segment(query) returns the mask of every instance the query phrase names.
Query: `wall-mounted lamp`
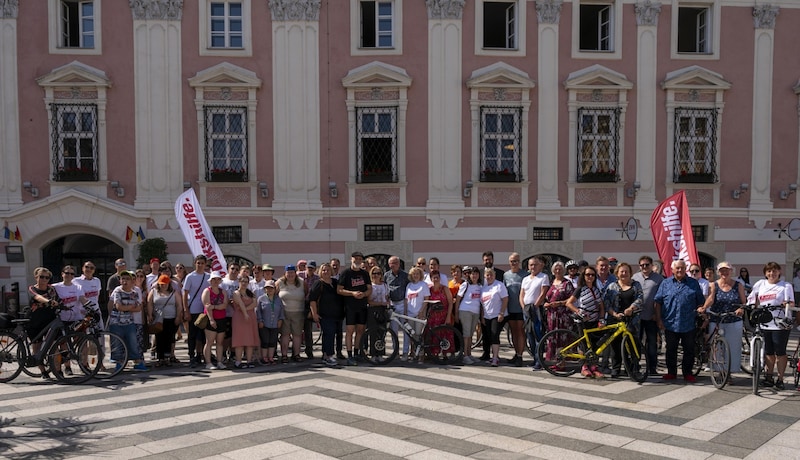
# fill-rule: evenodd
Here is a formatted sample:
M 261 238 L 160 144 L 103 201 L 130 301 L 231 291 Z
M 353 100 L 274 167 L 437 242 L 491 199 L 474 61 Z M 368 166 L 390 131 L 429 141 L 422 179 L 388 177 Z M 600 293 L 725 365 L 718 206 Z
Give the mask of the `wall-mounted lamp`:
M 472 180 L 467 180 L 465 184 L 465 187 L 463 191 L 463 195 L 466 199 L 467 198 L 471 197 L 471 193 L 474 186 L 474 184 Z
M 115 191 L 117 196 L 120 197 L 124 197 L 125 195 L 125 191 L 123 187 L 122 188 L 119 181 L 111 181 L 109 184 L 111 188 Z
M 335 181 L 330 181 L 328 185 L 329 189 L 330 197 L 333 198 L 338 198 L 338 190 L 337 185 Z
M 639 189 L 641 189 L 641 184 L 639 181 L 635 181 L 632 186 L 626 190 L 626 196 L 629 198 L 635 198 L 637 194 Z
M 782 200 L 786 200 L 790 197 L 789 196 L 793 194 L 797 191 L 798 187 L 797 183 L 792 183 L 788 185 L 788 190 L 781 190 L 780 193 L 780 197 Z
M 187 181 L 185 181 L 184 180 L 183 185 L 184 190 L 189 190 L 187 189 L 192 188 L 191 182 Z
M 33 198 L 38 198 L 39 194 L 39 191 L 37 187 L 33 186 L 32 182 L 30 181 L 24 181 L 22 185 L 24 189 L 30 193 Z
M 260 192 L 260 196 L 263 198 L 267 198 L 269 195 L 269 191 L 268 186 L 266 182 L 258 182 L 258 187 Z
M 740 199 L 741 195 L 745 194 L 749 189 L 749 184 L 747 183 L 742 183 L 738 188 L 733 190 L 732 193 L 732 197 L 737 200 Z

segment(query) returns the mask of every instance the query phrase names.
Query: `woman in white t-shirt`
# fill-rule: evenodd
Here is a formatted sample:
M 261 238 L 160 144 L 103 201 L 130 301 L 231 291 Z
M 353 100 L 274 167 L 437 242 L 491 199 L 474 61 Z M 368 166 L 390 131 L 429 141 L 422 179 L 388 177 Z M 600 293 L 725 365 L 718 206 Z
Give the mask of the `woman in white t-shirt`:
M 477 361 L 471 355 L 473 333 L 480 321 L 482 281 L 480 270 L 478 267 L 464 267 L 462 272 L 466 280 L 459 287 L 455 303 L 455 315 L 460 321 L 462 326 L 465 354 L 463 360 L 463 364 L 472 364 Z
M 92 304 L 88 306 L 100 314 L 99 303 L 99 297 L 102 286 L 100 279 L 94 276 L 95 270 L 96 268 L 94 263 L 90 261 L 86 261 L 82 267 L 82 275 L 74 279 L 73 282 L 81 286 L 84 297 Z M 99 329 L 104 329 L 104 323 L 101 315 L 99 315 L 100 319 L 98 325 Z
M 493 268 L 484 268 L 484 274 L 485 284 L 483 285 L 481 293 L 481 300 L 483 307 L 483 316 L 481 323 L 484 328 L 483 336 L 484 340 L 490 340 L 492 356 L 490 364 L 493 368 L 499 365 L 500 330 L 501 331 L 504 318 L 507 312 L 508 298 L 508 292 L 505 284 L 495 279 L 495 272 Z
M 424 302 L 430 298 L 430 290 L 428 285 L 424 280 L 424 273 L 420 267 L 414 267 L 409 270 L 408 276 L 409 282 L 406 287 L 406 291 L 403 314 L 412 317 L 419 317 L 423 310 Z M 401 360 L 405 360 L 405 356 L 409 353 L 410 347 L 410 339 L 408 335 L 404 333 L 403 352 L 402 350 Z M 410 322 L 417 334 L 421 333 L 423 329 L 423 325 L 415 322 Z

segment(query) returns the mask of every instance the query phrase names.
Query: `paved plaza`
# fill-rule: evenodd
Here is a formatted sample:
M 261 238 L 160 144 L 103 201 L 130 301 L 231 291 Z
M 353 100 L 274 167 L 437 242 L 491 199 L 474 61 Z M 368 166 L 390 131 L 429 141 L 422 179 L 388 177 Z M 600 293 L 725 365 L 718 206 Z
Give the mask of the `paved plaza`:
M 181 366 L 135 374 L 126 372 L 114 380 L 67 387 L 38 381 L 23 375 L 11 383 L 0 385 L 0 457 L 15 459 L 103 458 L 248 459 L 266 458 L 423 459 L 609 458 L 618 459 L 776 459 L 800 458 L 800 391 L 764 389 L 759 397 L 751 394 L 749 380 L 742 375 L 722 391 L 715 389 L 705 375 L 695 385 L 665 384 L 655 377 L 640 385 L 625 379 L 585 380 L 581 378 L 558 378 L 526 367 L 442 366 L 397 361 L 386 367 L 363 366 L 334 369 L 309 361 L 244 370 L 204 371 Z

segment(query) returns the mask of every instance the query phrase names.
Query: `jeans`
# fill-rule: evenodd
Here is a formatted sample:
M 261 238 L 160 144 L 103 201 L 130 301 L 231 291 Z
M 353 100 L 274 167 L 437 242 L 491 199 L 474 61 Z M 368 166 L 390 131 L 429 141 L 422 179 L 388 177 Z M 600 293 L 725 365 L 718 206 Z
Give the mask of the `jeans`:
M 337 318 L 325 318 L 320 318 L 320 323 L 322 338 L 322 352 L 324 356 L 335 356 L 334 344 L 337 331 L 341 331 L 341 320 Z
M 652 320 L 642 320 L 640 323 L 640 331 L 644 338 L 645 351 L 647 355 L 651 368 L 647 371 L 654 376 L 657 370 L 658 350 L 658 339 L 659 329 L 656 321 Z
M 677 354 L 679 341 L 683 349 L 683 356 L 681 364 L 682 373 L 684 377 L 693 375 L 693 368 L 695 353 L 695 345 L 696 329 L 681 333 L 665 330 L 666 352 L 666 362 L 668 374 L 677 375 Z
M 128 355 L 129 359 L 139 359 L 141 352 L 139 348 L 137 336 L 136 325 L 134 324 L 121 325 L 115 324 L 110 324 L 109 327 L 110 332 L 118 335 L 124 342 L 128 349 Z M 122 349 L 114 341 L 112 344 L 111 359 L 120 364 L 123 358 Z

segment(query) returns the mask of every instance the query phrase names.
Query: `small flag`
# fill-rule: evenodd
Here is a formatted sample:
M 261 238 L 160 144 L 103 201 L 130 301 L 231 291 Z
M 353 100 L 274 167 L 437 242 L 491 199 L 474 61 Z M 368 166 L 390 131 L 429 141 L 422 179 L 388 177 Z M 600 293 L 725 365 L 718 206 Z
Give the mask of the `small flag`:
M 6 225 L 3 229 L 4 234 L 4 238 L 9 239 L 7 240 L 12 240 L 13 237 L 10 230 Z
M 145 234 L 141 226 L 139 226 L 139 229 L 137 233 L 138 241 L 140 242 L 145 239 L 146 239 Z
M 14 236 L 15 240 L 21 242 L 22 242 L 22 238 L 21 233 L 17 225 L 16 230 Z
M 134 234 L 134 231 L 128 225 L 126 232 L 126 238 L 125 236 L 126 242 L 130 243 Z

